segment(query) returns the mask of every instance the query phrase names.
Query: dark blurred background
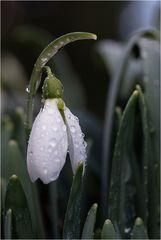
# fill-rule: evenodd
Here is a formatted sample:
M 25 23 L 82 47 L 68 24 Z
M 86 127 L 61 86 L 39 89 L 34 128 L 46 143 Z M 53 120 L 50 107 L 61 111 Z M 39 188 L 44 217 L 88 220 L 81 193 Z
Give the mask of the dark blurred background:
M 25 26 L 33 27 L 39 30 L 42 29 L 50 34 L 51 40 L 63 34 L 74 31 L 86 31 L 95 33 L 98 37 L 98 41 L 103 39 L 126 40 L 130 33 L 139 28 L 156 25 L 157 20 L 158 20 L 156 15 L 152 17 L 151 12 L 159 5 L 159 1 L 138 1 L 134 2 L 128 1 L 98 1 L 94 2 L 86 1 L 2 1 L 2 63 L 3 61 L 3 57 L 7 54 L 11 54 L 22 64 L 23 72 L 27 86 L 34 63 L 39 54 L 43 48 L 39 47 L 36 51 L 36 45 L 28 44 L 29 40 L 27 38 L 25 43 Z M 81 85 L 84 91 L 84 96 L 87 108 L 101 119 L 103 119 L 105 105 L 105 98 L 107 93 L 109 78 L 109 76 L 104 74 L 100 70 L 99 62 L 95 56 L 94 52 L 97 42 L 93 41 L 84 41 L 80 42 L 76 42 L 64 48 L 68 55 L 72 65 L 72 67 L 80 79 Z M 21 33 L 17 30 L 21 25 Z M 41 37 L 36 41 L 41 43 Z M 4 68 L 2 64 L 2 74 Z M 24 34 L 23 45 L 22 40 Z M 9 67 L 7 71 L 11 71 Z M 10 61 L 9 65 L 12 65 Z

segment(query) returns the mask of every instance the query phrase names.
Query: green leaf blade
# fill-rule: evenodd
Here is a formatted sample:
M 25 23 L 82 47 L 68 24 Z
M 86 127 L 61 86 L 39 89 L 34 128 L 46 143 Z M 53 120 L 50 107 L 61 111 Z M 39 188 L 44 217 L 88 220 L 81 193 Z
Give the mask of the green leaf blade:
M 31 222 L 30 212 L 29 211 L 27 202 L 26 197 L 20 182 L 17 176 L 13 174 L 9 181 L 7 188 L 6 196 L 5 201 L 5 209 L 11 209 L 13 213 L 13 238 L 25 239 L 29 239 L 34 238 L 33 228 Z
M 99 206 L 95 203 L 96 204 L 93 204 L 88 213 L 84 226 L 82 234 L 82 239 L 92 239 L 93 237 L 94 228 L 96 219 L 97 207 Z
M 12 210 L 10 209 L 8 209 L 5 216 L 4 227 L 4 238 L 7 239 L 11 239 L 12 237 Z
M 141 218 L 138 217 L 135 221 L 133 229 L 131 235 L 131 239 L 149 239 L 147 233 L 146 229 L 143 222 Z
M 81 223 L 80 216 L 80 203 L 81 199 L 82 183 L 82 178 L 84 163 L 82 162 L 81 161 L 79 165 L 78 165 L 76 173 L 73 179 L 73 181 L 69 198 L 67 209 L 65 216 L 64 226 L 63 231 L 63 238 L 66 239 L 79 239 L 80 237 L 80 221 Z
M 109 214 L 110 218 L 114 224 L 115 228 L 120 230 L 122 237 L 125 233 L 125 228 L 130 227 L 129 224 L 132 220 L 134 212 L 134 207 L 133 209 L 134 203 L 134 182 L 131 186 L 132 172 L 132 168 L 135 168 L 135 172 L 137 172 L 136 180 L 138 176 L 138 171 L 133 153 L 133 139 L 134 117 L 136 105 L 138 101 L 138 95 L 139 97 L 138 91 L 134 91 L 127 104 L 122 116 L 120 127 L 117 137 L 115 147 L 112 165 L 111 181 L 109 199 Z M 128 142 L 128 148 L 126 147 Z
M 116 239 L 116 233 L 114 227 L 112 223 L 108 218 L 104 223 L 103 228 L 101 234 L 101 239 Z

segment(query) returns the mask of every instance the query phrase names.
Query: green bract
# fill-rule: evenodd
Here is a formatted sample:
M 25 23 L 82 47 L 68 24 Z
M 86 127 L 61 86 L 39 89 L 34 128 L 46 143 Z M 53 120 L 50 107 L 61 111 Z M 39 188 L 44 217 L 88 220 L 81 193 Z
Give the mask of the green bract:
M 47 77 L 45 79 L 42 90 L 43 90 L 43 98 L 45 99 L 58 98 L 62 98 L 63 92 L 63 86 L 60 80 L 55 77 L 52 73 L 49 67 L 46 67 L 47 71 Z

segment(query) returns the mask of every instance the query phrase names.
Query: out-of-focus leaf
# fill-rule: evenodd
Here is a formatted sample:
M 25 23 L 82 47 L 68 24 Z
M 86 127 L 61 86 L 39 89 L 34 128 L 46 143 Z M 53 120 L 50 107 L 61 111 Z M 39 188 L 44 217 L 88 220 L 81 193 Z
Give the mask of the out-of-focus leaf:
M 114 111 L 117 99 L 119 95 L 119 92 L 121 85 L 124 81 L 128 67 L 129 59 L 130 61 L 131 57 L 134 47 L 140 38 L 143 36 L 154 39 L 158 37 L 158 33 L 154 30 L 142 30 L 144 31 L 137 32 L 128 42 L 124 51 L 121 63 L 118 66 L 111 79 L 107 97 L 107 102 L 106 106 L 104 135 L 103 148 L 103 154 L 102 175 L 102 205 L 101 203 L 103 216 L 106 217 L 107 213 L 108 197 L 108 193 L 110 178 L 111 164 L 110 157 L 111 141 L 111 137 L 113 129 L 113 123 Z
M 9 208 L 6 212 L 4 224 L 4 239 L 12 239 L 12 210 L 10 209 Z
M 0 180 L 1 194 L 1 209 L 3 212 L 4 208 L 4 204 L 6 189 L 7 185 L 7 181 L 3 178 L 1 176 Z
M 35 234 L 38 238 L 42 238 L 44 237 L 44 233 L 43 228 L 39 202 L 36 187 L 36 185 L 32 183 L 31 182 L 28 175 L 27 170 L 26 164 L 19 150 L 19 148 L 17 142 L 13 140 L 10 140 L 7 145 L 6 154 L 5 158 L 2 159 L 2 176 L 7 182 L 11 175 L 15 174 L 19 177 L 27 199 L 31 215 L 31 217 L 33 224 L 33 229 L 35 230 Z
M 157 165 L 160 161 L 159 156 L 160 150 L 159 146 L 160 122 L 160 111 L 159 113 L 160 107 L 160 50 L 159 41 L 142 38 L 138 43 L 140 47 L 141 55 L 143 63 L 143 75 L 144 73 L 143 81 L 143 85 L 144 93 L 146 101 L 148 114 L 148 117 L 150 120 L 151 127 L 155 129 L 154 130 L 153 136 L 155 157 L 154 156 L 155 162 Z
M 69 199 L 66 213 L 65 217 L 63 233 L 63 238 L 66 239 L 79 239 L 80 237 L 80 221 L 81 223 L 80 214 L 81 207 L 80 204 L 81 199 L 82 181 L 82 177 L 84 164 L 82 161 L 78 166 L 76 172 L 75 176 L 74 176 L 72 185 Z
M 115 110 L 116 115 L 116 119 L 117 131 L 119 128 L 121 123 L 122 115 L 122 109 L 120 107 L 116 107 Z
M 131 239 L 149 239 L 147 233 L 146 229 L 143 222 L 141 218 L 138 217 L 135 221 L 133 229 L 131 235 Z
M 25 119 L 25 113 L 23 109 L 24 108 L 18 107 L 16 108 L 15 117 L 15 137 L 18 142 L 20 149 L 24 157 L 26 156 L 26 148 L 27 150 L 26 142 L 25 138 L 26 138 L 24 125 Z
M 4 159 L 7 152 L 6 149 L 7 151 L 7 146 L 8 142 L 11 137 L 13 133 L 14 126 L 12 121 L 10 117 L 8 116 L 10 115 L 5 115 L 3 116 L 2 117 L 1 133 L 1 139 L 2 139 L 1 143 L 1 147 L 2 151 L 1 154 L 2 160 Z
M 112 223 L 108 218 L 104 223 L 101 235 L 101 239 L 116 239 L 116 233 L 114 227 Z
M 50 216 L 52 223 L 53 236 L 55 239 L 59 239 L 60 238 L 59 234 L 58 225 L 58 196 L 57 187 L 57 183 L 56 181 L 49 183 L 49 201 L 51 205 L 50 208 Z
M 26 81 L 27 80 L 24 69 L 23 68 L 21 64 L 16 57 L 10 54 L 3 54 L 2 59 L 2 92 L 4 96 L 3 95 L 2 104 L 2 112 L 9 111 L 13 111 L 17 105 L 24 106 L 25 106 L 25 97 L 24 93 Z
M 160 184 L 159 181 L 157 183 L 157 177 L 158 172 L 156 172 L 155 164 L 154 154 L 157 158 L 159 157 L 155 155 L 156 153 L 153 148 L 154 145 L 153 140 L 154 140 L 150 135 L 149 121 L 147 109 L 147 106 L 144 95 L 141 90 L 140 86 L 137 86 L 137 90 L 139 91 L 139 103 L 141 111 L 142 117 L 143 134 L 144 138 L 143 153 L 143 168 L 142 172 L 143 174 L 144 188 L 145 204 L 147 209 L 147 213 L 146 219 L 148 216 L 148 228 L 149 236 L 152 238 L 158 238 L 159 236 L 159 197 L 158 193 Z
M 11 209 L 13 214 L 13 238 L 17 239 L 33 239 L 34 237 L 33 229 L 32 227 L 30 213 L 29 211 L 26 197 L 20 182 L 17 176 L 16 175 L 12 175 L 9 181 L 7 188 L 6 196 L 5 201 L 5 209 Z
M 109 215 L 116 229 L 119 229 L 123 238 L 127 232 L 127 229 L 131 230 L 132 221 L 135 213 L 134 210 L 134 198 L 135 190 L 132 169 L 135 173 L 137 179 L 139 179 L 138 169 L 136 164 L 133 146 L 133 142 L 134 120 L 136 104 L 138 100 L 138 91 L 134 91 L 128 102 L 123 114 L 121 121 L 120 128 L 117 136 L 112 164 L 111 181 L 109 199 Z
M 98 206 L 97 204 L 93 204 L 91 208 L 88 213 L 84 226 L 82 234 L 82 239 L 93 239 L 94 228 L 96 219 L 97 208 Z

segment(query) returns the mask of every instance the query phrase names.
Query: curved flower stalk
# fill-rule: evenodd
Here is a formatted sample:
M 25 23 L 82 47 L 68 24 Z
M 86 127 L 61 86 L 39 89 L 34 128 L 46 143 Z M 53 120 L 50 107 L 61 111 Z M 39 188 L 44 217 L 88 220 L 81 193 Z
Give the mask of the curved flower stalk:
M 30 135 L 27 153 L 27 164 L 28 170 L 30 177 L 33 182 L 39 178 L 46 184 L 57 179 L 63 166 L 64 166 L 67 153 L 69 151 L 70 158 L 73 172 L 75 175 L 75 171 L 80 161 L 86 161 L 86 143 L 84 140 L 84 135 L 81 130 L 78 118 L 74 116 L 71 112 L 65 105 L 61 98 L 63 91 L 61 82 L 54 76 L 52 74 L 49 67 L 46 67 L 48 75 L 44 82 L 43 91 L 43 96 L 45 100 L 43 108 L 41 109 L 34 122 Z
M 49 44 L 41 53 L 37 59 L 32 72 L 29 85 L 26 90 L 28 94 L 27 95 L 27 110 L 25 126 L 27 135 L 27 138 L 30 132 L 32 124 L 32 118 L 33 112 L 34 98 L 41 81 L 41 76 L 43 67 L 47 64 L 47 63 L 59 50 L 61 48 L 70 43 L 78 40 L 91 39 L 96 40 L 97 36 L 94 34 L 86 32 L 73 32 L 64 35 L 56 39 Z

